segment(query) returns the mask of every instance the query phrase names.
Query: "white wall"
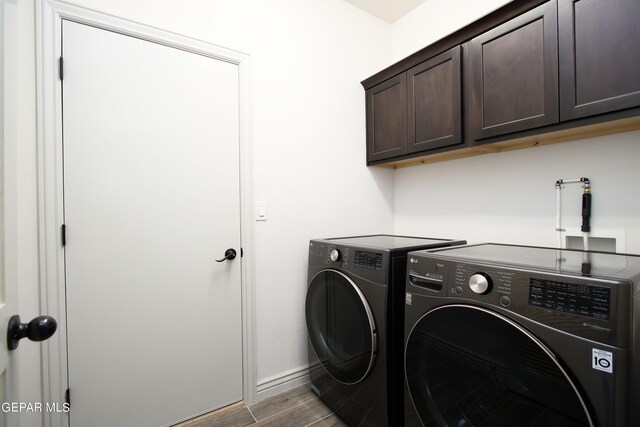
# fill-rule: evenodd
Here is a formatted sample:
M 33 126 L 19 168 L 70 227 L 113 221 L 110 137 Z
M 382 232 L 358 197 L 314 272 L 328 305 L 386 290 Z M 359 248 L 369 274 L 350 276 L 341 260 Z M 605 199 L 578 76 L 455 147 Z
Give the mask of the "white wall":
M 393 171 L 365 167 L 364 93 L 359 82 L 385 66 L 390 56 L 390 25 L 364 13 L 341 0 L 214 0 L 185 0 L 180 2 L 165 0 L 77 0 L 75 4 L 248 53 L 252 56 L 251 91 L 252 136 L 254 151 L 255 200 L 269 201 L 269 221 L 255 224 L 255 275 L 257 334 L 257 375 L 259 384 L 304 367 L 307 363 L 304 300 L 306 289 L 307 245 L 311 238 L 363 233 L 391 232 L 393 227 Z M 28 86 L 26 105 L 20 120 L 24 129 L 32 131 L 35 119 L 33 46 L 25 46 L 22 83 Z M 24 310 L 37 310 L 36 284 L 22 289 Z M 29 131 L 21 142 L 30 153 L 35 148 L 35 136 Z M 21 17 L 19 25 L 33 35 L 33 17 Z M 21 160 L 28 171 L 35 170 L 35 156 Z M 35 197 L 35 182 L 29 182 L 26 191 Z M 34 0 L 30 0 L 28 9 L 32 9 Z
M 592 225 L 594 232 L 600 230 L 622 231 L 626 239 L 626 251 L 640 254 L 640 199 L 635 196 L 640 173 L 637 162 L 640 157 L 640 132 L 627 133 L 522 150 L 482 156 L 395 170 L 395 233 L 464 238 L 471 242 L 490 241 L 555 246 L 555 197 L 554 184 L 557 179 L 587 177 L 591 179 L 593 194 Z M 471 2 L 460 0 L 429 0 L 392 25 L 392 50 L 395 61 L 449 34 L 506 3 L 504 0 L 486 0 Z M 580 186 L 574 185 L 563 190 L 563 227 L 580 227 Z
M 640 131 L 622 134 L 456 160 L 396 170 L 395 232 L 401 234 L 418 234 L 462 238 L 472 242 L 490 241 L 508 243 L 556 246 L 555 221 L 555 183 L 556 179 L 587 177 L 591 179 L 593 195 L 591 224 L 594 232 L 601 230 L 622 230 L 626 235 L 626 252 L 640 253 L 640 199 L 636 195 L 636 183 L 640 178 L 637 161 L 640 156 Z M 580 227 L 581 189 L 579 185 L 568 185 L 563 192 L 563 227 Z
M 497 9 L 512 0 L 427 0 L 412 11 L 392 24 L 392 63 L 397 61 L 448 35 Z

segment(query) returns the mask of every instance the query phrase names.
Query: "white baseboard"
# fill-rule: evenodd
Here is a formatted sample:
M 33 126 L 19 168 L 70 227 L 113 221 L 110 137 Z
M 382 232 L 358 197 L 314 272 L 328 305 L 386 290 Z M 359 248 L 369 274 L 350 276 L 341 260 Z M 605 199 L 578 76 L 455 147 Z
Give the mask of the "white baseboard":
M 303 366 L 274 376 L 261 381 L 257 386 L 257 401 L 270 397 L 309 382 L 309 366 Z

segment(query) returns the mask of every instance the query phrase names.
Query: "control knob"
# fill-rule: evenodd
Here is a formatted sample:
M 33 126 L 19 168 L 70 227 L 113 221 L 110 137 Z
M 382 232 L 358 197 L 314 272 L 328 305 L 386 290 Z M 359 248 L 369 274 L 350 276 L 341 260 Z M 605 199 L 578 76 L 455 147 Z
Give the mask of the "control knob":
M 340 260 L 341 256 L 341 254 L 339 250 L 337 249 L 335 249 L 331 251 L 330 256 L 331 261 L 336 262 Z
M 477 294 L 484 294 L 488 293 L 491 289 L 492 284 L 492 280 L 488 274 L 479 272 L 472 275 L 469 279 L 469 286 L 472 291 Z

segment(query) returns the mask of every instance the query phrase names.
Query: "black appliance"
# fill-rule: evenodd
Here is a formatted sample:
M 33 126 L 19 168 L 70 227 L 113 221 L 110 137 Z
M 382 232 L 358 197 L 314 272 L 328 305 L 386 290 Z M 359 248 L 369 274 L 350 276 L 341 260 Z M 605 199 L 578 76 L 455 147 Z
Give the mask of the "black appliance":
M 365 236 L 312 240 L 309 245 L 308 283 L 305 310 L 309 342 L 310 378 L 312 390 L 349 426 L 375 426 L 402 425 L 403 382 L 402 377 L 404 286 L 406 271 L 406 254 L 411 250 L 442 247 L 466 243 L 462 241 L 385 235 Z
M 480 244 L 440 250 L 409 253 L 405 313 L 405 362 L 406 422 L 408 426 L 512 426 L 516 427 L 585 426 L 623 427 L 640 425 L 640 299 L 638 283 L 640 276 L 640 256 L 496 244 Z

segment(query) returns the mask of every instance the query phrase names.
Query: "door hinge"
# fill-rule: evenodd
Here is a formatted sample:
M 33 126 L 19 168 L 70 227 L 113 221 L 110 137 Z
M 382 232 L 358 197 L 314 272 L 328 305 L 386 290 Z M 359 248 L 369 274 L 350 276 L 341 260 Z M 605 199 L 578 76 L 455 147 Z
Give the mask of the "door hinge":
M 65 403 L 70 406 L 70 390 L 68 387 L 65 392 Z
M 66 226 L 67 225 L 63 224 L 61 226 L 61 240 L 63 248 L 65 245 L 66 247 Z
M 59 60 L 59 76 L 60 80 L 63 80 L 64 75 L 63 62 L 63 57 L 60 57 Z

